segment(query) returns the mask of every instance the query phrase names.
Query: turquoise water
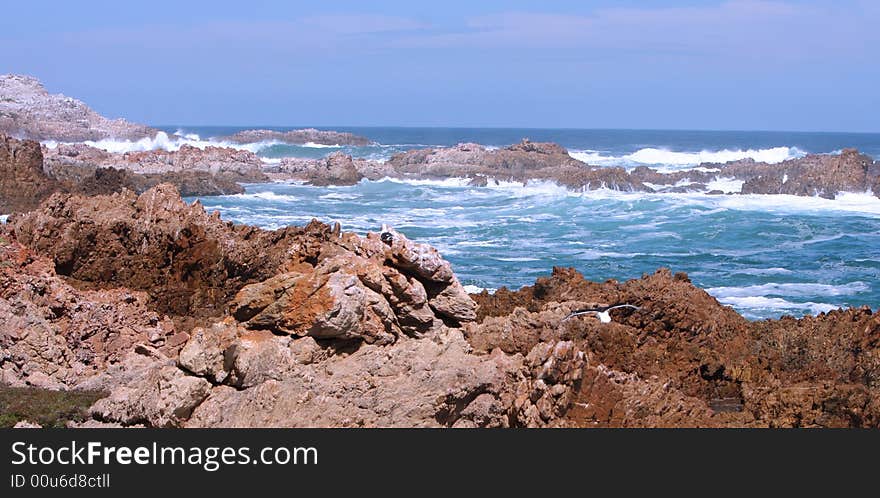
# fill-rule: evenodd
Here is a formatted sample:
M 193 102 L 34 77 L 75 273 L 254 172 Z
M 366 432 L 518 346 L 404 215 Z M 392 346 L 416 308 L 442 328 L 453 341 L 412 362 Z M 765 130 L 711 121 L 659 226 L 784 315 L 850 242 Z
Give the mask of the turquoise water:
M 345 187 L 316 187 L 278 183 L 246 186 L 246 194 L 201 199 L 208 210 L 218 209 L 226 219 L 271 228 L 311 221 L 340 222 L 344 229 L 361 233 L 378 230 L 382 223 L 389 223 L 413 239 L 435 245 L 453 265 L 462 282 L 473 289 L 526 286 L 555 266 L 574 266 L 592 280 L 635 278 L 661 267 L 687 272 L 695 283 L 751 319 L 823 312 L 842 306 L 880 306 L 880 199 L 865 193 L 846 194 L 835 200 L 785 196 L 622 193 L 607 191 L 572 193 L 551 184 L 510 185 L 480 188 L 468 187 L 461 181 L 403 183 L 388 180 Z M 880 159 L 880 134 L 706 131 L 486 129 L 448 128 L 333 128 L 368 137 L 374 143 L 364 147 L 325 146 L 260 143 L 243 146 L 270 161 L 284 156 L 321 157 L 339 150 L 360 157 L 383 160 L 402 150 L 473 142 L 492 147 L 501 147 L 527 137 L 535 141 L 554 141 L 566 147 L 573 156 L 598 166 L 650 166 L 665 170 L 685 170 L 704 162 L 719 162 L 747 158 L 774 163 L 812 153 L 832 153 L 851 146 Z M 234 133 L 245 127 L 173 127 L 165 127 L 173 143 L 229 145 L 216 138 Z M 729 191 L 738 191 L 738 185 L 727 185 Z
M 750 318 L 776 317 L 782 314 L 816 313 L 844 306 L 867 304 L 875 308 L 880 301 L 880 201 L 861 194 L 833 201 L 785 196 L 712 196 L 697 194 L 643 194 L 602 191 L 572 193 L 550 184 L 528 186 L 468 187 L 454 181 L 405 183 L 387 180 L 346 187 L 315 187 L 283 183 L 247 185 L 245 194 L 200 199 L 208 210 L 219 210 L 225 219 L 269 228 L 308 223 L 313 217 L 328 223 L 338 221 L 344 229 L 357 232 L 378 231 L 382 223 L 389 223 L 409 237 L 436 246 L 453 265 L 463 284 L 489 289 L 529 285 L 539 276 L 548 274 L 553 266 L 573 266 L 593 280 L 637 278 L 662 266 L 688 273 L 695 283 Z
M 706 151 L 710 154 L 702 159 L 714 159 L 710 153 L 723 151 L 764 151 L 763 157 L 795 156 L 805 153 L 830 153 L 849 147 L 854 147 L 876 158 L 880 158 L 880 133 L 862 133 L 769 132 L 755 131 L 679 131 L 657 130 L 597 130 L 498 128 L 412 128 L 390 127 L 340 127 L 323 128 L 349 132 L 368 138 L 374 142 L 371 146 L 316 147 L 266 143 L 252 148 L 261 155 L 270 159 L 288 156 L 305 157 L 320 157 L 338 150 L 354 156 L 373 159 L 386 159 L 396 152 L 425 147 L 450 146 L 464 142 L 475 142 L 486 146 L 501 147 L 529 138 L 533 141 L 549 141 L 558 143 L 584 158 L 590 158 L 592 163 L 662 164 L 665 151 L 690 153 L 699 160 L 699 152 Z M 223 127 L 161 126 L 170 134 L 196 134 L 202 139 L 227 136 L 250 127 Z M 304 128 L 299 127 L 257 127 L 281 130 Z M 728 155 L 713 156 L 718 159 L 726 159 Z M 789 149 L 785 151 L 767 152 L 781 148 Z M 661 153 L 643 154 L 655 150 Z M 648 162 L 638 161 L 646 157 Z

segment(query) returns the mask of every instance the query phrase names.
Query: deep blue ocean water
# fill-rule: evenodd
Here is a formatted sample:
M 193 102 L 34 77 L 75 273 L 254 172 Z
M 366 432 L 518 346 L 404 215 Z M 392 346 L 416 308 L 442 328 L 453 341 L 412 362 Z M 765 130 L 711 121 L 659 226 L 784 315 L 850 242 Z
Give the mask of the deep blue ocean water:
M 735 150 L 764 150 L 782 147 L 794 148 L 805 153 L 828 153 L 851 147 L 880 159 L 880 134 L 862 133 L 774 132 L 750 131 L 680 131 L 658 130 L 591 130 L 567 129 L 481 128 L 416 128 L 394 127 L 314 127 L 320 129 L 350 132 L 371 139 L 377 145 L 362 147 L 315 148 L 277 144 L 260 148 L 259 153 L 266 157 L 321 157 L 329 152 L 340 150 L 358 157 L 379 159 L 404 150 L 436 146 L 451 146 L 459 143 L 470 142 L 497 147 L 506 146 L 526 138 L 531 140 L 556 142 L 574 152 L 588 151 L 600 154 L 604 157 L 622 157 L 646 149 L 664 149 L 687 152 Z M 301 129 L 308 126 L 281 127 L 175 126 L 161 126 L 170 134 L 177 132 L 197 134 L 202 139 L 227 136 L 244 129 L 261 128 L 279 130 Z
M 788 196 L 625 193 L 611 191 L 571 192 L 551 184 L 502 185 L 479 188 L 455 180 L 405 182 L 387 180 L 346 187 L 314 187 L 289 183 L 247 185 L 245 194 L 200 199 L 208 210 L 218 209 L 226 219 L 270 228 L 309 222 L 313 217 L 326 222 L 339 221 L 344 229 L 359 232 L 378 231 L 382 223 L 390 223 L 412 239 L 433 244 L 451 261 L 462 283 L 478 288 L 519 287 L 549 273 L 554 265 L 575 267 L 592 280 L 636 278 L 661 266 L 688 273 L 696 284 L 752 319 L 828 311 L 840 306 L 880 306 L 880 200 L 866 193 L 846 194 L 835 200 Z M 851 146 L 880 159 L 880 134 L 591 130 L 331 127 L 368 137 L 376 143 L 366 147 L 328 147 L 258 144 L 247 147 L 268 159 L 286 156 L 318 157 L 340 150 L 361 157 L 383 159 L 400 150 L 472 142 L 499 148 L 526 137 L 534 141 L 554 141 L 568 148 L 572 155 L 594 164 L 631 167 L 643 164 L 665 169 L 689 169 L 704 161 L 724 161 L 746 157 L 775 162 L 809 153 L 832 153 Z M 173 126 L 164 128 L 197 142 L 233 133 L 244 127 L 201 127 Z

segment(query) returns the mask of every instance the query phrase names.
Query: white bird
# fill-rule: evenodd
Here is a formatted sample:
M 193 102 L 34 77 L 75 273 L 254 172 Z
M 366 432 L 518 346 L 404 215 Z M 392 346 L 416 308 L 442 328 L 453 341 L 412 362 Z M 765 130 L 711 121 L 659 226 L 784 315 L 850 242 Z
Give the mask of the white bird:
M 576 310 L 572 312 L 562 320 L 564 321 L 574 317 L 590 313 L 594 313 L 601 323 L 609 323 L 613 321 L 610 315 L 610 310 L 621 308 L 631 308 L 637 310 L 641 307 L 629 304 L 618 304 L 618 305 Z

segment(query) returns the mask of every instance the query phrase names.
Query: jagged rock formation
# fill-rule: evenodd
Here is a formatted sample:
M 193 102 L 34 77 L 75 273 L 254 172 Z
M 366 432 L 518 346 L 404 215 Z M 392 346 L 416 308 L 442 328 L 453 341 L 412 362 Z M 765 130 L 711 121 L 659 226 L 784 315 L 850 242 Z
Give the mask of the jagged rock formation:
M 281 163 L 268 167 L 267 172 L 272 178 L 304 180 L 314 185 L 350 185 L 364 178 L 377 181 L 383 177 L 421 179 L 470 178 L 472 186 L 486 186 L 491 181 L 551 181 L 575 190 L 589 190 L 605 188 L 627 191 L 666 192 L 709 192 L 711 182 L 724 181 L 742 182 L 742 192 L 717 191 L 713 193 L 782 194 L 831 198 L 842 192 L 880 192 L 880 163 L 853 149 L 847 149 L 838 154 L 814 154 L 776 164 L 760 163 L 750 159 L 721 164 L 705 163 L 694 169 L 663 173 L 643 165 L 628 171 L 620 167 L 600 167 L 588 165 L 571 157 L 563 147 L 552 143 L 534 143 L 524 139 L 520 144 L 494 150 L 477 144 L 460 144 L 450 148 L 412 150 L 395 155 L 385 163 L 353 158 L 338 152 L 324 159 L 302 159 L 286 158 Z
M 424 338 L 402 338 L 393 345 L 361 344 L 349 351 L 334 350 L 310 337 L 295 339 L 259 331 L 247 331 L 228 322 L 213 327 L 226 341 L 218 346 L 201 344 L 198 331 L 180 354 L 180 368 L 156 367 L 145 382 L 134 382 L 115 391 L 110 397 L 95 404 L 92 412 L 101 420 L 164 426 L 206 427 L 396 427 L 508 427 L 512 425 L 542 426 L 557 419 L 566 409 L 573 385 L 579 381 L 584 359 L 565 342 L 543 347 L 526 357 L 498 352 L 490 355 L 474 355 L 458 329 L 442 328 Z M 550 392 L 543 387 L 553 381 Z
M 0 134 L 0 213 L 5 214 L 33 209 L 45 198 L 60 187 L 57 181 L 43 172 L 43 161 L 39 144 L 32 141 L 20 141 Z
M 176 151 L 157 150 L 144 152 L 112 153 L 83 144 L 60 144 L 53 148 L 43 148 L 45 170 L 55 178 L 81 184 L 85 182 L 99 182 L 100 171 L 104 169 L 104 179 L 110 178 L 107 171 L 118 170 L 115 174 L 124 186 L 137 192 L 142 192 L 160 183 L 172 183 L 186 196 L 222 195 L 245 192 L 239 182 L 260 182 L 269 179 L 262 171 L 262 162 L 259 157 L 248 151 L 219 147 L 208 147 L 201 149 L 185 144 Z M 80 191 L 88 194 L 99 193 L 84 186 Z
M 170 185 L 160 185 L 137 197 L 130 193 L 91 197 L 55 194 L 41 209 L 16 218 L 10 230 L 17 238 L 51 256 L 58 271 L 98 293 L 122 285 L 149 290 L 150 298 L 137 302 L 153 310 L 194 314 L 216 295 L 216 318 L 202 319 L 172 365 L 173 352 L 159 351 L 134 357 L 142 362 L 123 371 L 138 373 L 72 384 L 109 387 L 113 394 L 95 405 L 92 412 L 100 421 L 155 426 L 331 425 L 354 426 L 538 426 L 556 423 L 567 409 L 584 363 L 584 356 L 562 340 L 540 345 L 524 354 L 474 354 L 460 327 L 476 318 L 475 304 L 436 249 L 410 241 L 395 231 L 361 237 L 316 222 L 302 230 L 294 228 L 272 232 L 228 225 L 196 205 L 186 205 Z M 176 330 L 186 328 L 186 320 L 178 320 Z M 248 268 L 246 275 L 227 271 Z M 167 293 L 175 298 L 173 303 L 163 299 Z
M 37 141 L 19 140 L 0 134 L 0 214 L 29 211 L 54 192 L 82 193 L 88 195 L 107 194 L 125 189 L 142 192 L 161 183 L 173 183 L 185 197 L 241 193 L 245 191 L 238 182 L 262 181 L 268 179 L 259 169 L 260 159 L 249 153 L 228 149 L 209 148 L 204 151 L 186 146 L 176 153 L 160 151 L 147 153 L 134 157 L 128 155 L 112 154 L 80 144 L 68 146 L 62 145 L 54 149 L 41 148 Z
M 484 182 L 483 178 L 505 181 L 549 180 L 573 188 L 597 189 L 603 187 L 622 190 L 649 190 L 637 180 L 629 177 L 623 168 L 615 167 L 606 168 L 589 166 L 571 157 L 565 148 L 553 143 L 535 143 L 526 140 L 502 149 L 488 149 L 478 144 L 460 144 L 454 147 L 441 149 L 425 149 L 409 151 L 394 155 L 387 163 L 388 171 L 384 176 L 421 177 L 433 178 L 460 177 L 478 178 L 477 182 Z
M 361 172 L 368 168 L 370 162 L 363 160 L 355 160 L 349 155 L 340 152 L 336 152 L 323 159 L 283 158 L 279 164 L 267 166 L 266 172 L 271 177 L 283 179 L 294 179 L 303 180 L 312 185 L 318 186 L 335 185 L 354 185 L 366 176 Z
M 182 201 L 176 188 L 164 183 L 138 196 L 129 190 L 109 196 L 88 197 L 59 193 L 46 200 L 41 208 L 10 220 L 10 226 L 19 241 L 52 259 L 59 274 L 87 283 L 118 286 L 147 291 L 150 295 L 150 304 L 159 312 L 178 317 L 199 318 L 221 314 L 227 302 L 243 285 L 272 276 L 287 260 L 286 252 L 296 236 L 307 230 L 295 228 L 272 232 L 244 226 L 235 226 L 220 219 L 218 214 L 209 215 L 198 203 L 189 205 Z
M 122 119 L 110 120 L 98 114 L 81 101 L 59 94 L 50 94 L 38 80 L 30 76 L 6 74 L 0 76 L 0 132 L 20 138 L 39 140 L 75 141 L 96 140 L 108 138 L 137 140 L 141 138 L 154 136 L 158 131 L 147 126 L 131 123 Z
M 267 180 L 262 173 L 263 164 L 260 158 L 251 152 L 232 148 L 208 146 L 203 149 L 184 144 L 177 151 L 155 150 L 139 152 L 113 153 L 83 144 L 60 144 L 55 147 L 43 149 L 46 171 L 61 179 L 76 179 L 89 174 L 98 168 L 114 168 L 141 174 L 164 174 L 180 172 L 203 172 L 215 175 L 223 175 L 241 182 L 257 182 Z
M 494 296 L 486 293 L 476 296 L 482 321 L 467 324 L 465 334 L 478 350 L 502 349 L 510 352 L 527 350 L 539 341 L 570 340 L 587 355 L 588 362 L 583 381 L 564 422 L 576 426 L 679 427 L 683 426 L 834 427 L 877 427 L 880 423 L 880 314 L 865 308 L 834 311 L 814 317 L 749 322 L 692 285 L 685 275 L 665 271 L 623 283 L 590 283 L 574 270 L 554 269 L 553 276 L 516 292 L 500 289 Z M 641 308 L 636 311 L 622 309 L 614 311 L 614 322 L 605 325 L 588 316 L 561 321 L 570 310 L 595 303 L 634 303 Z
M 172 185 L 160 185 L 138 196 L 130 192 L 93 197 L 56 193 L 35 211 L 12 218 L 0 256 L 0 333 L 0 368 L 5 382 L 54 388 L 89 387 L 111 391 L 90 410 L 96 423 L 162 427 L 272 426 L 537 427 L 545 426 L 880 427 L 880 314 L 865 308 L 835 311 L 811 317 L 750 322 L 691 284 L 687 276 L 666 270 L 625 282 L 588 282 L 575 270 L 558 269 L 529 288 L 468 296 L 445 261 L 434 248 L 413 242 L 392 229 L 362 237 L 319 223 L 273 231 L 235 226 L 182 201 Z M 618 303 L 638 305 L 613 311 L 611 324 L 586 315 L 565 319 L 573 309 Z
M 241 131 L 230 136 L 220 137 L 221 140 L 239 144 L 243 144 L 274 141 L 281 143 L 297 145 L 310 143 L 324 145 L 343 145 L 364 146 L 372 143 L 369 139 L 346 132 L 341 132 L 309 128 L 300 130 L 282 131 L 262 129 Z
M 37 255 L 6 235 L 0 238 L 0 360 L 0 383 L 15 386 L 31 386 L 54 389 L 80 388 L 107 389 L 122 381 L 134 378 L 152 358 L 165 355 L 174 356 L 187 339 L 187 334 L 177 334 L 170 320 L 147 309 L 145 293 L 123 289 L 77 290 L 57 275 L 50 261 Z

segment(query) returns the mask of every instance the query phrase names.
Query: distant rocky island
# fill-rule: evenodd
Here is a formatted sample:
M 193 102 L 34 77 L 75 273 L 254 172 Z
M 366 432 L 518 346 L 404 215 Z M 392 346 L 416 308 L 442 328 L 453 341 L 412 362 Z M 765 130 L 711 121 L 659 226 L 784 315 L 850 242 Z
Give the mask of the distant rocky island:
M 0 132 L 17 137 L 39 140 L 52 140 L 72 142 L 110 138 L 135 140 L 155 135 L 159 131 L 147 126 L 131 123 L 123 119 L 112 120 L 100 115 L 81 101 L 61 94 L 50 94 L 38 79 L 28 76 L 7 74 L 0 76 Z
M 439 251 L 385 225 L 363 236 L 318 221 L 272 230 L 232 223 L 181 197 L 243 192 L 242 183 L 283 179 L 319 185 L 350 185 L 368 178 L 466 178 L 476 187 L 494 182 L 551 181 L 575 190 L 606 188 L 647 192 L 712 191 L 711 184 L 724 178 L 742 182 L 741 192 L 833 197 L 841 192 L 880 192 L 880 164 L 855 150 L 805 156 L 773 165 L 747 160 L 664 174 L 652 168 L 596 167 L 572 158 L 561 145 L 526 141 L 494 150 L 472 143 L 403 152 L 384 162 L 360 159 L 338 152 L 319 159 L 285 158 L 271 163 L 244 149 L 212 146 L 116 153 L 77 142 L 107 138 L 134 140 L 155 135 L 153 128 L 99 116 L 80 101 L 48 93 L 33 77 L 0 76 L 0 213 L 11 215 L 0 228 L 0 388 L 88 393 L 81 415 L 64 423 L 73 427 L 880 427 L 880 314 L 865 306 L 804 317 L 751 322 L 691 283 L 688 275 L 664 269 L 627 281 L 590 282 L 572 268 L 554 268 L 530 286 L 469 295 Z M 230 143 L 265 141 L 357 145 L 368 139 L 338 132 L 253 130 L 226 137 Z M 603 310 L 623 302 L 633 307 L 610 309 L 607 321 L 571 313 L 583 309 Z
M 238 144 L 242 144 L 273 141 L 288 144 L 348 145 L 359 146 L 369 145 L 371 141 L 369 139 L 345 132 L 328 131 L 310 128 L 288 131 L 279 131 L 262 129 L 258 130 L 247 130 L 236 133 L 230 136 L 220 137 L 221 140 Z
M 121 120 L 111 120 L 99 115 L 79 100 L 48 93 L 39 81 L 29 76 L 0 75 L 0 135 L 6 156 L 17 150 L 27 150 L 23 157 L 0 164 L 6 178 L 0 186 L 7 193 L 0 202 L 1 215 L 23 207 L 29 209 L 53 191 L 106 193 L 127 188 L 139 193 L 161 182 L 173 183 L 185 197 L 242 193 L 239 183 L 278 180 L 302 181 L 314 185 L 351 185 L 360 181 L 386 178 L 417 179 L 469 178 L 471 185 L 484 186 L 491 182 L 551 181 L 574 190 L 608 189 L 648 192 L 699 192 L 723 194 L 732 192 L 711 188 L 718 181 L 741 183 L 740 194 L 783 194 L 832 198 L 842 192 L 871 192 L 880 197 L 880 163 L 850 148 L 838 154 L 814 154 L 772 165 L 748 159 L 723 164 L 707 163 L 686 171 L 662 172 L 643 166 L 628 171 L 621 167 L 595 167 L 573 158 L 563 146 L 524 140 L 504 148 L 488 148 L 478 144 L 462 144 L 446 148 L 426 148 L 399 153 L 386 161 L 361 159 L 339 152 L 317 159 L 285 158 L 269 163 L 250 151 L 224 146 L 193 147 L 185 144 L 175 151 L 155 150 L 115 154 L 83 143 L 63 143 L 112 138 L 134 140 L 157 135 L 158 130 Z M 225 137 L 218 137 L 219 143 L 236 144 L 275 142 L 292 144 L 367 145 L 371 140 L 348 133 L 313 129 L 282 131 L 247 130 Z M 61 142 L 52 148 L 21 144 L 16 139 Z M 25 203 L 18 207 L 19 196 Z
M 60 94 L 51 94 L 37 78 L 25 75 L 6 74 L 0 76 L 0 133 L 19 138 L 41 141 L 72 142 L 95 141 L 104 139 L 135 140 L 155 137 L 160 131 L 145 125 L 132 123 L 122 119 L 109 119 L 97 113 L 82 101 Z M 265 141 L 277 141 L 281 143 L 300 144 L 312 143 L 327 145 L 365 145 L 371 143 L 368 139 L 344 132 L 326 131 L 310 128 L 290 131 L 256 130 L 246 130 L 224 138 L 233 143 L 244 144 Z

